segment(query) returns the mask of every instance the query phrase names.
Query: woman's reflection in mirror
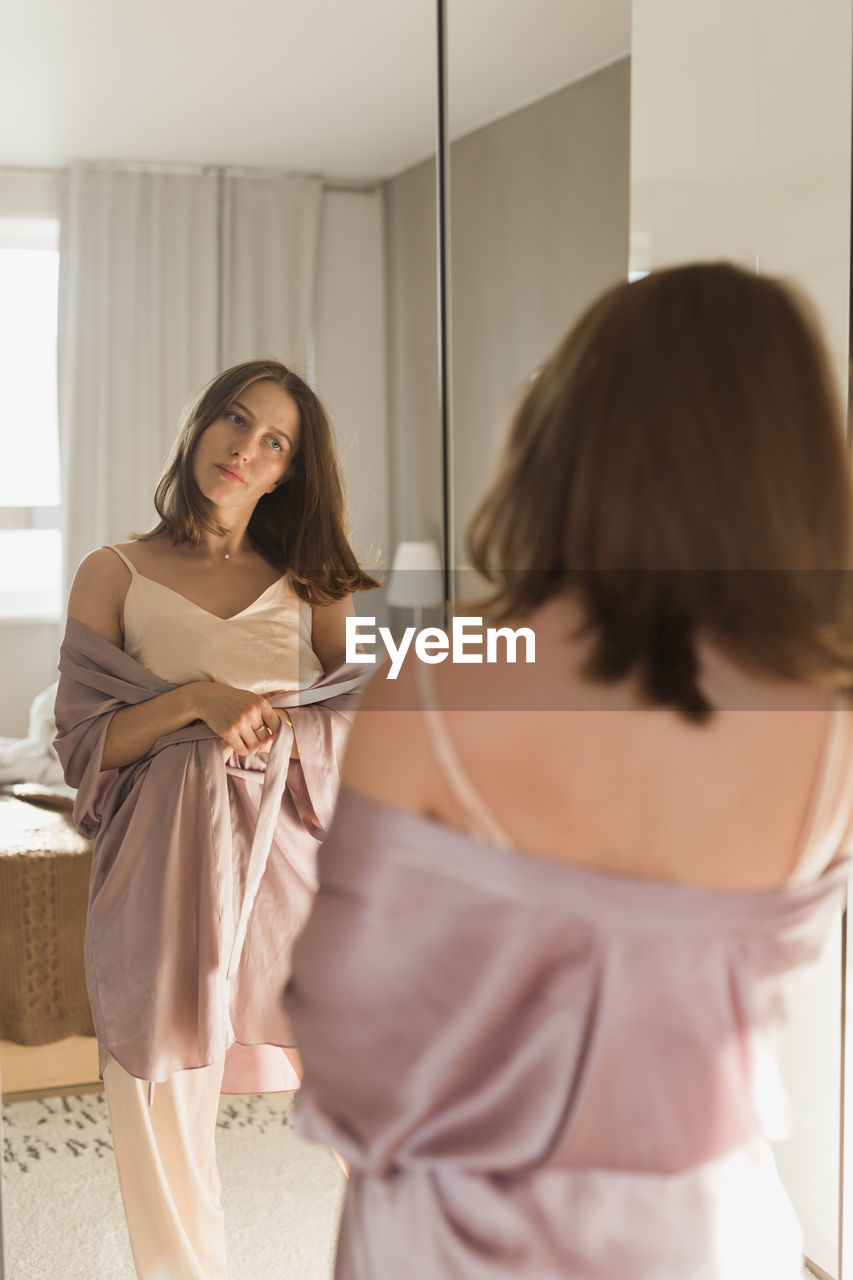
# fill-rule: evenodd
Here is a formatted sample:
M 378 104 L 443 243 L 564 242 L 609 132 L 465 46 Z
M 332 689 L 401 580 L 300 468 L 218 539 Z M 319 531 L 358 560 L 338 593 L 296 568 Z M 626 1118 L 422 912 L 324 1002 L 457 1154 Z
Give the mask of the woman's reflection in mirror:
M 190 406 L 154 500 L 160 520 L 151 531 L 121 545 L 96 549 L 81 563 L 71 590 L 56 710 L 58 751 L 77 796 L 75 820 L 95 841 L 86 941 L 86 970 L 134 1263 L 141 1280 L 213 1280 L 226 1275 L 224 1233 L 214 1135 L 220 1092 L 249 1093 L 297 1088 L 299 1063 L 280 992 L 289 972 L 291 940 L 307 915 L 314 889 L 316 847 L 335 800 L 338 758 L 350 718 L 354 681 L 340 662 L 353 591 L 376 585 L 360 568 L 345 536 L 344 499 L 329 423 L 319 399 L 301 377 L 273 359 L 235 365 L 212 380 Z

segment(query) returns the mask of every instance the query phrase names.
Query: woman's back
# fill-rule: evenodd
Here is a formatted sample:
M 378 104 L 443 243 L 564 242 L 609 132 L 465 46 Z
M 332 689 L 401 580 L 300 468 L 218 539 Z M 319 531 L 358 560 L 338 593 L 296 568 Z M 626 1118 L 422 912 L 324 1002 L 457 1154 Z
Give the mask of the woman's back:
M 742 670 L 709 645 L 702 646 L 702 684 L 717 712 L 708 724 L 696 726 L 669 709 L 644 706 L 631 682 L 603 686 L 583 676 L 588 641 L 568 639 L 582 620 L 576 605 L 555 600 L 524 621 L 537 634 L 535 664 L 425 667 L 411 663 L 394 686 L 376 689 L 375 707 L 381 712 L 383 700 L 407 711 L 394 716 L 400 766 L 380 776 L 370 767 L 369 743 L 348 760 L 348 782 L 369 796 L 437 817 L 455 827 L 472 828 L 453 783 L 462 771 L 512 848 L 608 872 L 721 889 L 762 888 L 816 875 L 835 852 L 822 841 L 816 791 L 833 735 L 832 706 L 844 706 L 825 692 Z M 443 770 L 420 705 L 427 698 L 438 704 L 441 737 L 448 738 L 457 758 Z M 382 735 L 384 718 L 368 711 L 361 733 Z M 848 749 L 840 766 L 853 778 L 853 759 Z
M 800 1272 L 800 1233 L 764 1140 L 786 1132 L 786 1109 L 772 1051 L 790 979 L 812 964 L 843 894 L 847 860 L 825 869 L 844 846 L 853 803 L 853 714 L 842 700 L 745 674 L 708 651 L 706 690 L 735 704 L 698 728 L 669 711 L 641 708 L 626 689 L 594 687 L 580 675 L 581 655 L 564 643 L 569 611 L 556 604 L 531 621 L 537 632 L 536 669 L 409 670 L 392 689 L 376 680 L 357 723 L 338 813 L 320 855 L 320 890 L 311 921 L 297 947 L 288 1005 L 308 1068 L 300 1121 L 308 1134 L 340 1147 L 354 1169 L 342 1230 L 337 1279 L 451 1275 L 538 1280 L 794 1280 Z M 393 722 L 395 752 L 382 775 L 359 778 L 360 751 Z

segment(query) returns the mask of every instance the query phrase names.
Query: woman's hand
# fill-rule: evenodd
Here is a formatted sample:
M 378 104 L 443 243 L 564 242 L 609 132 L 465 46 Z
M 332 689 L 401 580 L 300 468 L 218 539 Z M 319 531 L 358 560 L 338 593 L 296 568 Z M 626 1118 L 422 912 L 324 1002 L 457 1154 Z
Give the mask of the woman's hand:
M 279 715 L 262 695 L 246 690 L 214 682 L 193 682 L 184 688 L 191 695 L 197 718 L 203 720 L 222 740 L 230 749 L 241 756 L 269 749 L 280 728 Z
M 288 712 L 283 709 L 277 709 L 276 713 L 280 719 L 280 723 L 289 727 L 292 729 L 292 722 Z M 267 736 L 258 750 L 263 753 L 270 751 L 274 735 L 272 736 Z M 299 759 L 299 754 L 295 738 L 294 736 L 291 746 L 290 758 L 295 759 Z

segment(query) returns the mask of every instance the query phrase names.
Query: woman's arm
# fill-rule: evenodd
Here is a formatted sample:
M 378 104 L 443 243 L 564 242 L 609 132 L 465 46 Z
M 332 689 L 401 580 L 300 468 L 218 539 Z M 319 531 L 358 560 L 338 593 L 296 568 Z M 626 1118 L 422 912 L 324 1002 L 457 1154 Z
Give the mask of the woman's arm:
M 346 649 L 346 618 L 355 616 L 352 596 L 347 596 L 342 599 L 326 605 L 312 607 L 312 646 L 324 669 L 328 670 L 334 662 L 344 657 Z
M 136 705 L 120 709 L 113 715 L 105 741 L 102 762 L 103 770 L 124 766 L 143 758 L 159 737 L 201 719 L 233 750 L 240 754 L 251 754 L 267 746 L 280 728 L 278 715 L 261 695 L 220 684 L 198 681 L 189 683 Z M 68 616 L 82 623 L 116 647 L 123 647 L 122 610 L 130 579 L 129 571 L 110 549 L 102 548 L 85 557 L 78 570 L 69 597 Z M 265 725 L 268 732 L 257 733 Z

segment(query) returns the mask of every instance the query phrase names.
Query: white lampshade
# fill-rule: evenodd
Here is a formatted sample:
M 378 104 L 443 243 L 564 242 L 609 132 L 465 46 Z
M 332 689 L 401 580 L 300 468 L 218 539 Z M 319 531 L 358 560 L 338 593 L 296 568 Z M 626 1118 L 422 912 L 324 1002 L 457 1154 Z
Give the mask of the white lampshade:
M 423 608 L 437 605 L 443 601 L 442 569 L 439 551 L 433 541 L 410 542 L 405 541 L 398 544 L 388 582 L 386 597 L 387 603 L 392 607 Z

